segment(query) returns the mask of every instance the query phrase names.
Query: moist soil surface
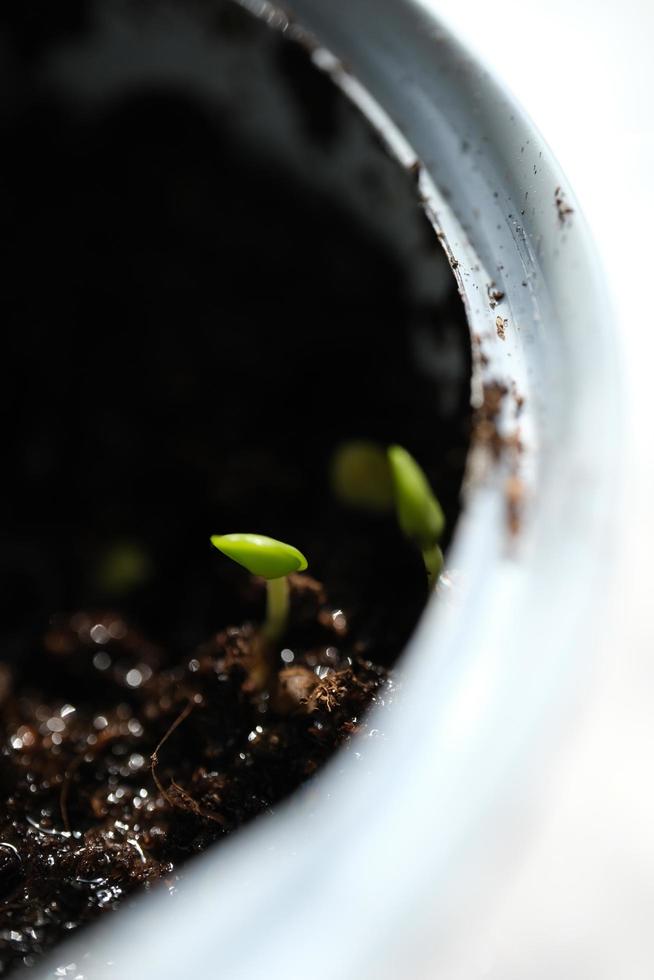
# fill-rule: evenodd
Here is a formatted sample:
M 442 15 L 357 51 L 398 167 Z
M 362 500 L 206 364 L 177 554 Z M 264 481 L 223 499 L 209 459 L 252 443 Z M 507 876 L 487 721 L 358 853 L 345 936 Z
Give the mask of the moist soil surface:
M 273 805 L 311 776 L 339 745 L 360 729 L 362 711 L 381 696 L 388 697 L 386 669 L 369 661 L 371 642 L 352 635 L 344 613 L 330 605 L 322 587 L 309 576 L 292 577 L 292 622 L 282 650 L 272 650 L 272 671 L 263 688 L 259 681 L 261 661 L 252 624 L 230 627 L 213 635 L 183 659 L 175 659 L 116 614 L 79 612 L 69 617 L 56 617 L 13 675 L 3 669 L 2 772 L 4 803 L 0 826 L 0 873 L 3 958 L 5 969 L 13 960 L 26 962 L 78 926 L 119 905 L 136 887 L 156 884 L 173 889 L 184 861 Z M 263 590 L 254 582 L 246 587 L 255 613 Z
M 450 531 L 455 522 L 469 434 L 469 354 L 463 310 L 454 289 L 437 304 L 413 296 L 399 247 L 391 254 L 356 215 L 311 182 L 241 145 L 226 116 L 166 83 L 126 92 L 91 112 L 61 104 L 39 80 L 47 48 L 62 34 L 79 39 L 87 28 L 86 4 L 70 4 L 66 19 L 22 16 L 22 4 L 8 4 L 0 15 L 12 54 L 0 114 L 5 149 L 0 164 L 5 372 L 0 394 L 5 462 L 0 575 L 0 972 L 27 965 L 81 925 L 109 914 L 142 888 L 175 888 L 187 859 L 275 807 L 366 726 L 365 709 L 388 696 L 392 668 L 428 598 L 421 559 L 398 531 L 392 516 L 350 511 L 337 503 L 329 486 L 329 462 L 338 443 L 357 437 L 404 445 L 421 461 L 444 506 Z M 256 628 L 263 615 L 265 589 L 209 546 L 210 533 L 254 531 L 289 541 L 308 555 L 309 573 L 292 577 L 290 626 L 261 686 Z M 278 68 L 318 100 L 327 129 L 299 102 L 317 152 L 329 154 L 337 140 L 341 96 L 279 40 Z M 415 333 L 459 366 L 446 403 L 416 352 Z M 420 216 L 435 264 L 443 261 L 434 232 Z

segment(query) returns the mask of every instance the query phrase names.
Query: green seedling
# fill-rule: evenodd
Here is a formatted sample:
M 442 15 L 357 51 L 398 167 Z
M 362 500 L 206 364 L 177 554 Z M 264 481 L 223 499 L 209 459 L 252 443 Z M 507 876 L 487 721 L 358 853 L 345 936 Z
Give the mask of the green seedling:
M 267 593 L 266 618 L 262 628 L 262 635 L 269 645 L 276 643 L 286 630 L 289 613 L 289 586 L 287 576 L 293 572 L 301 571 L 307 568 L 307 561 L 300 551 L 292 546 L 266 536 L 243 533 L 234 533 L 225 535 L 212 535 L 211 542 L 217 549 L 253 574 L 266 579 Z
M 342 444 L 335 451 L 330 464 L 330 479 L 332 490 L 337 499 L 344 505 L 381 514 L 392 511 L 394 503 L 393 485 L 387 457 L 385 449 L 373 442 L 364 440 L 353 440 Z
M 95 576 L 98 587 L 107 594 L 120 595 L 126 594 L 144 585 L 151 578 L 153 571 L 152 563 L 147 553 L 138 543 L 127 540 L 118 542 L 110 546 L 102 556 L 97 566 Z
M 443 557 L 439 542 L 445 527 L 445 519 L 442 509 L 431 488 L 423 470 L 411 455 L 403 447 L 395 445 L 389 448 L 387 456 L 392 478 L 397 516 L 401 529 L 421 550 L 430 586 L 434 586 L 442 569 Z

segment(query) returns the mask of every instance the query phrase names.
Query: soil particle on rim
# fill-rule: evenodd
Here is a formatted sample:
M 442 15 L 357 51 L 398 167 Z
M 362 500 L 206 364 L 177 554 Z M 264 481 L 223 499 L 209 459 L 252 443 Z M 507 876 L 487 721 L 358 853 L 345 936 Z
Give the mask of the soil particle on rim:
M 515 473 L 508 477 L 505 486 L 505 493 L 507 513 L 507 518 L 509 530 L 512 535 L 517 535 L 520 529 L 522 521 L 522 515 L 525 493 L 525 486 L 523 480 Z
M 475 358 L 481 368 L 483 369 L 487 368 L 490 362 L 487 354 L 484 352 L 483 348 L 482 337 L 476 333 L 472 335 L 472 348 L 475 355 Z
M 515 417 L 519 418 L 523 410 L 525 402 L 525 397 L 519 391 L 514 380 L 511 385 L 511 393 L 514 401 L 515 411 Z
M 560 186 L 557 186 L 554 193 L 555 204 L 557 211 L 559 222 L 563 225 L 567 223 L 574 212 L 573 208 L 568 205 L 566 198 L 565 193 Z
M 527 487 L 519 473 L 520 458 L 523 451 L 523 446 L 519 427 L 508 433 L 503 432 L 500 426 L 500 420 L 505 400 L 510 392 L 508 387 L 502 382 L 496 380 L 484 383 L 482 402 L 473 417 L 473 447 L 487 451 L 496 462 L 502 460 L 508 471 L 504 486 L 507 528 L 513 537 L 520 531 Z M 520 414 L 524 405 L 524 397 L 513 387 L 511 392 L 514 398 L 516 419 Z
M 509 390 L 506 385 L 498 381 L 491 381 L 484 384 L 482 403 L 475 413 L 473 419 L 473 441 L 475 445 L 487 448 L 495 459 L 499 458 L 506 445 L 506 440 L 498 428 L 498 421 L 504 400 Z
M 498 335 L 499 339 L 503 341 L 506 340 L 506 328 L 508 323 L 508 319 L 497 315 L 495 323 L 497 335 Z
M 407 168 L 409 174 L 412 179 L 417 187 L 419 186 L 422 173 L 422 165 L 420 159 L 415 159 Z
M 487 290 L 489 303 L 491 309 L 494 309 L 499 302 L 504 298 L 505 294 L 503 291 L 497 288 L 495 282 L 491 281 L 487 286 Z

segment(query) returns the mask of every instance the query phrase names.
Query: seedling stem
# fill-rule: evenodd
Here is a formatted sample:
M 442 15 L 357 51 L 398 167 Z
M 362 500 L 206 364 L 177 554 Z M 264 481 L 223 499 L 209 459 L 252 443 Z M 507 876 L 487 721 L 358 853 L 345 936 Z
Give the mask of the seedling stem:
M 245 568 L 252 574 L 265 578 L 267 589 L 266 618 L 261 631 L 264 640 L 269 644 L 275 644 L 286 630 L 289 616 L 289 593 L 288 574 L 306 569 L 307 561 L 300 551 L 292 546 L 265 536 L 253 534 L 235 533 L 224 535 L 215 535 L 211 537 L 212 544 L 220 551 Z
M 430 589 L 435 586 L 443 566 L 443 556 L 439 544 L 445 525 L 445 518 L 441 507 L 431 488 L 425 473 L 413 457 L 403 447 L 395 445 L 388 448 L 388 460 L 392 476 L 398 522 L 405 535 L 414 542 L 421 551 L 427 574 Z
M 268 643 L 276 643 L 285 631 L 288 620 L 290 604 L 289 599 L 290 590 L 287 576 L 266 580 L 267 591 L 266 618 L 262 631 Z

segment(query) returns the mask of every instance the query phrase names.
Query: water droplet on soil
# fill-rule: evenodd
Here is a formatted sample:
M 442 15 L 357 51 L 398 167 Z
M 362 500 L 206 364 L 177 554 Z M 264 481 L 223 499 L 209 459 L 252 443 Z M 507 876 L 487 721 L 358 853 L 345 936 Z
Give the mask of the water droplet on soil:
M 93 626 L 90 631 L 90 637 L 97 645 L 103 645 L 107 643 L 111 637 L 109 630 L 102 624 L 98 623 Z

